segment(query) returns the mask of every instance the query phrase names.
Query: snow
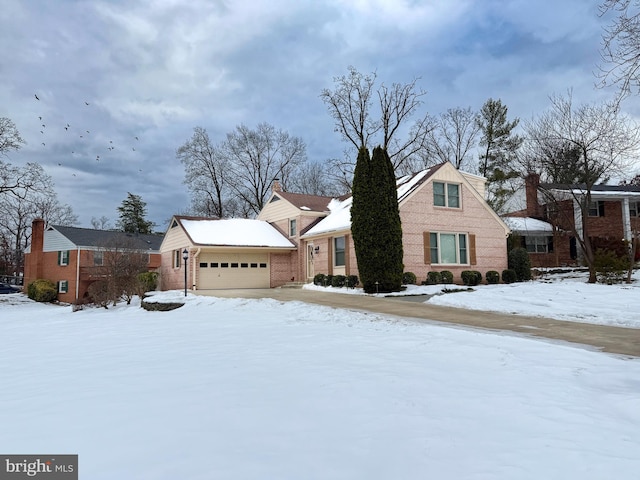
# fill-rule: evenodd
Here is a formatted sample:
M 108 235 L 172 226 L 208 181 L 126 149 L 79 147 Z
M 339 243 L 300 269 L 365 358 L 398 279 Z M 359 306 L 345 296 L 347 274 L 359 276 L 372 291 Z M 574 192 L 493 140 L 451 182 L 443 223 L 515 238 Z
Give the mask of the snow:
M 71 307 L 35 304 L 20 294 L 0 295 L 0 451 L 7 453 L 78 453 L 81 477 L 97 480 L 120 478 L 151 479 L 425 479 L 636 479 L 640 468 L 640 361 L 540 339 L 394 319 L 379 315 L 273 300 L 219 299 L 174 291 L 155 294 L 158 301 L 185 301 L 185 306 L 169 312 L 147 312 L 136 305 L 71 312 Z M 564 280 L 552 284 L 560 293 L 557 301 L 525 302 L 531 313 L 560 313 L 560 303 L 577 307 L 573 293 L 579 282 Z M 618 308 L 638 291 L 634 284 L 629 290 L 596 285 L 603 309 L 593 314 L 609 316 L 618 297 Z M 471 293 L 457 293 L 433 298 L 473 297 L 477 302 L 497 289 L 482 287 Z M 503 292 L 523 300 L 521 283 Z
M 291 242 L 266 221 L 251 219 L 227 219 L 215 220 L 211 219 L 195 220 L 182 219 L 181 223 L 195 244 L 209 245 L 256 247 L 281 247 L 290 248 L 295 247 Z
M 504 221 L 511 230 L 517 232 L 540 233 L 549 234 L 553 232 L 553 228 L 551 224 L 531 217 L 503 217 Z
M 637 307 L 637 300 L 640 296 L 640 270 L 635 271 L 632 277 L 633 283 L 612 285 L 590 284 L 586 283 L 588 276 L 587 272 L 568 269 L 566 273 L 552 275 L 544 274 L 534 281 L 510 284 L 486 285 L 475 286 L 470 290 L 466 287 L 458 285 L 438 285 L 426 286 L 408 285 L 404 291 L 393 294 L 378 294 L 378 296 L 401 295 L 432 295 L 425 303 L 475 310 L 491 311 L 521 315 L 536 316 L 568 321 L 635 328 L 640 328 L 640 313 Z M 338 293 L 364 295 L 362 289 L 354 289 L 323 287 L 307 284 L 304 288 Z M 444 294 L 447 290 L 455 292 Z

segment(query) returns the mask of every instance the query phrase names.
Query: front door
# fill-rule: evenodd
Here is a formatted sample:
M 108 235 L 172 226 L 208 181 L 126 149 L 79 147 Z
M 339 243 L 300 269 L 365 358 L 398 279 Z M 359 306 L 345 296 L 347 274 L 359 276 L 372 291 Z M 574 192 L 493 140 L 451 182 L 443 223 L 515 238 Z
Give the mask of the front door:
M 314 264 L 313 257 L 314 253 L 313 248 L 313 244 L 309 243 L 307 245 L 307 279 L 308 281 L 312 281 L 314 276 L 315 276 L 314 269 Z

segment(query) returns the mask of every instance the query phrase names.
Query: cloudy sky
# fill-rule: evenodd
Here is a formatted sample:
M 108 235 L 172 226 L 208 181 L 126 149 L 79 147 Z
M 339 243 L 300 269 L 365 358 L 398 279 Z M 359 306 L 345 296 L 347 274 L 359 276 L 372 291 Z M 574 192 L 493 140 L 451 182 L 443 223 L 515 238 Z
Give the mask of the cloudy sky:
M 10 155 L 8 161 L 19 166 L 29 161 L 40 162 L 52 177 L 61 202 L 71 204 L 82 226 L 90 227 L 91 217 L 107 216 L 115 224 L 117 208 L 130 191 L 146 200 L 149 216 L 163 231 L 171 214 L 184 212 L 190 204 L 182 166 L 174 154 L 198 126 L 205 128 L 215 144 L 242 123 L 251 128 L 264 121 L 306 141 L 308 160 L 321 162 L 341 155 L 344 146 L 319 95 L 323 88 L 332 88 L 334 77 L 346 74 L 350 64 L 363 73 L 375 72 L 384 83 L 407 82 L 419 77 L 418 85 L 426 91 L 424 110 L 436 115 L 450 107 L 480 107 L 489 98 L 498 98 L 509 107 L 510 116 L 528 120 L 548 107 L 548 96 L 573 90 L 574 100 L 581 103 L 613 98 L 613 90 L 594 89 L 602 26 L 609 21 L 598 16 L 598 0 L 207 0 L 58 0 L 4 0 L 0 13 L 0 116 L 12 118 L 28 145 Z M 627 114 L 640 115 L 638 100 L 631 98 L 623 105 Z

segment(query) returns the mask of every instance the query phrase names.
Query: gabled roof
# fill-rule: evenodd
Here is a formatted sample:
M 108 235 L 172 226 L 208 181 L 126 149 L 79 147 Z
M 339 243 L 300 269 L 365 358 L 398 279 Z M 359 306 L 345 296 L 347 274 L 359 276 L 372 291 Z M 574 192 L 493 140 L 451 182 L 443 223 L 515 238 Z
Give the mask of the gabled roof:
M 328 206 L 333 197 L 325 196 L 310 195 L 304 194 L 277 191 L 273 193 L 287 201 L 300 210 L 319 212 L 328 212 Z
M 553 227 L 550 223 L 530 217 L 505 216 L 503 219 L 507 225 L 511 228 L 512 231 L 521 234 L 527 234 L 531 235 L 538 234 L 550 235 L 553 231 Z
M 178 222 L 190 240 L 194 245 L 207 246 L 250 247 L 295 248 L 294 244 L 279 231 L 266 221 L 251 219 L 222 219 L 202 217 L 193 217 L 175 216 L 173 221 Z
M 335 232 L 343 230 L 347 230 L 351 228 L 350 210 L 353 198 L 349 196 L 343 200 L 337 199 L 332 199 L 329 205 L 330 214 L 304 233 L 304 236 L 311 236 L 331 232 Z M 445 164 L 443 163 L 417 173 L 400 178 L 396 181 L 398 200 L 399 205 L 423 184 L 437 171 Z
M 65 237 L 76 246 L 81 247 L 105 247 L 119 239 L 126 238 L 133 248 L 155 251 L 159 251 L 163 239 L 163 235 L 151 234 L 130 234 L 120 231 L 91 229 L 65 226 L 50 225 L 46 231 L 55 230 Z

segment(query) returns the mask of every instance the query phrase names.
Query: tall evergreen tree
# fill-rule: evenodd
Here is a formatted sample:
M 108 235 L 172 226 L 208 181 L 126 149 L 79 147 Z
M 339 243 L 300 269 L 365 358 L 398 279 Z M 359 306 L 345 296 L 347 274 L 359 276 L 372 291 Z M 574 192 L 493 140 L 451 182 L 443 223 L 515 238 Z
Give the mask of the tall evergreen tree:
M 397 291 L 401 289 L 403 270 L 403 253 L 401 224 L 398 205 L 396 185 L 393 166 L 386 150 L 381 147 L 375 147 L 371 159 L 367 148 L 360 148 L 353 179 L 353 201 L 351 209 L 351 227 L 360 278 L 366 293 Z
M 146 204 L 141 197 L 128 192 L 127 197 L 117 209 L 120 217 L 117 223 L 117 228 L 127 233 L 140 234 L 151 234 L 155 224 L 145 219 L 146 213 Z

